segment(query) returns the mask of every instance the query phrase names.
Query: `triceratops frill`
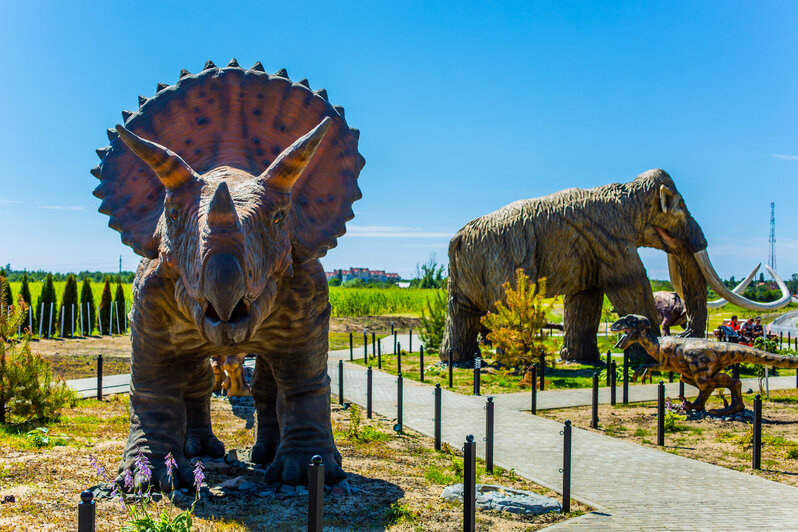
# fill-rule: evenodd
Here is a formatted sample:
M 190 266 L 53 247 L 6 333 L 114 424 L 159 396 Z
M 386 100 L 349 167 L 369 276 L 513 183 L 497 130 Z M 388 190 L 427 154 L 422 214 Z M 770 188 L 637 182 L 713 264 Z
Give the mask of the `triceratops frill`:
M 163 488 L 192 482 L 188 458 L 202 453 L 221 457 L 225 448 L 211 431 L 209 395 L 214 382 L 208 357 L 246 352 L 258 354 L 252 389 L 257 411 L 257 435 L 252 460 L 269 464 L 266 480 L 298 484 L 306 479 L 305 471 L 313 454 L 322 455 L 328 483 L 344 477 L 330 427 L 329 380 L 326 367 L 329 312 L 327 282 L 319 260 L 345 231 L 345 222 L 353 217 L 352 203 L 362 196 L 356 182 L 365 161 L 358 151 L 358 131 L 347 126 L 342 108 L 330 105 L 325 90 L 311 91 L 306 80 L 292 84 L 284 70 L 269 76 L 259 63 L 246 71 L 234 59 L 223 69 L 208 62 L 196 76 L 183 70 L 176 85 L 158 84 L 154 98 L 140 98 L 138 112 L 123 111 L 124 125 L 107 131 L 112 144 L 97 151 L 102 163 L 91 172 L 102 181 L 93 194 L 102 200 L 100 211 L 110 216 L 109 226 L 122 233 L 122 241 L 143 257 L 134 282 L 131 316 L 131 427 L 120 474 L 132 467 L 139 449 L 148 454 L 155 469 L 152 480 Z M 170 481 L 163 460 L 170 451 L 177 460 L 179 477 Z

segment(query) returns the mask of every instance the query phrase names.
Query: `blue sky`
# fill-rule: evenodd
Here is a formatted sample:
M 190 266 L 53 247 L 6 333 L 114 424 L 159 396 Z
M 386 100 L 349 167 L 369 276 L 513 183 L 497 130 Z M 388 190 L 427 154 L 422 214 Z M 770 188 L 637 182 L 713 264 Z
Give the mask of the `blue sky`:
M 769 203 L 776 201 L 777 267 L 784 278 L 798 271 L 798 4 L 790 2 L 238 2 L 8 2 L 0 2 L 0 158 L 0 262 L 21 268 L 59 270 L 115 270 L 121 253 L 124 269 L 134 269 L 138 260 L 97 211 L 98 203 L 91 193 L 97 182 L 87 171 L 98 162 L 93 149 L 107 144 L 105 129 L 119 122 L 122 109 L 136 109 L 138 95 L 152 96 L 157 82 L 175 83 L 181 67 L 196 73 L 208 58 L 221 65 L 234 56 L 244 67 L 261 60 L 269 73 L 285 67 L 293 79 L 309 78 L 312 88 L 327 88 L 332 103 L 345 106 L 348 124 L 361 130 L 360 149 L 368 161 L 359 181 L 363 192 L 347 234 L 323 261 L 326 268 L 364 266 L 409 274 L 433 252 L 445 263 L 448 238 L 467 221 L 518 199 L 538 196 L 569 187 L 589 187 L 630 179 L 649 168 L 662 167 L 670 173 L 708 238 L 710 254 L 721 276 L 741 276 L 768 256 Z M 652 278 L 668 276 L 663 253 L 641 251 Z

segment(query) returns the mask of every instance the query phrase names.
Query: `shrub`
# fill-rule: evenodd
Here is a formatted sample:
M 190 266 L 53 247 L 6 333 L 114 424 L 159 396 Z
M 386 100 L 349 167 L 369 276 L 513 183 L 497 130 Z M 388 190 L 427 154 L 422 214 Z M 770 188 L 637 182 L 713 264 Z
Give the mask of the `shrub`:
M 433 351 L 437 351 L 442 342 L 446 316 L 447 302 L 447 295 L 441 290 L 437 290 L 426 300 L 425 309 L 422 309 L 420 337 L 426 349 Z
M 541 278 L 536 285 L 530 282 L 522 268 L 516 270 L 515 288 L 512 287 L 509 281 L 504 283 L 505 301 L 499 301 L 495 303 L 496 310 L 483 317 L 481 322 L 489 331 L 488 338 L 496 349 L 496 360 L 505 365 L 517 368 L 527 366 L 532 363 L 534 356 L 543 346 L 545 335 L 541 327 L 547 322 L 546 313 L 550 310 L 552 303 L 545 304 L 545 278 Z
M 104 287 L 101 296 L 99 314 L 99 318 L 100 322 L 99 327 L 100 331 L 110 335 L 112 330 L 111 317 L 111 308 L 113 303 L 111 294 L 110 281 L 107 275 L 104 279 Z
M 22 279 L 19 297 L 21 297 L 26 306 L 31 307 L 32 305 L 32 298 L 30 290 L 28 277 L 27 273 L 24 273 Z M 33 334 L 36 326 L 36 322 L 34 316 L 30 315 L 27 320 L 23 322 L 23 328 L 27 327 L 30 329 L 30 333 Z
M 49 338 L 51 334 L 57 330 L 57 299 L 52 274 L 48 273 L 44 281 L 41 293 L 34 310 L 37 314 L 37 326 L 41 331 L 41 336 Z
M 13 293 L 9 282 L 6 276 L 4 271 L 0 270 L 0 306 L 4 312 L 7 310 L 8 306 L 13 305 L 15 302 L 13 298 Z
M 114 312 L 113 325 L 115 328 L 115 332 L 119 334 L 126 332 L 126 305 L 124 291 L 120 281 L 118 281 L 115 291 L 114 300 Z
M 69 274 L 65 284 L 59 311 L 60 333 L 60 337 L 72 336 L 77 327 L 77 320 L 79 311 L 78 304 L 78 300 L 77 281 L 74 275 Z
M 0 316 L 0 402 L 5 412 L 21 421 L 28 421 L 34 419 L 54 419 L 62 408 L 74 405 L 77 399 L 75 392 L 61 379 L 54 379 L 50 363 L 38 355 L 31 352 L 29 342 L 31 336 L 27 333 L 19 343 L 13 339 L 20 322 L 27 314 L 27 307 L 23 306 L 13 307 L 8 315 Z
M 97 319 L 91 283 L 89 278 L 85 277 L 82 283 L 80 297 L 82 329 L 85 335 L 90 336 L 94 330 Z

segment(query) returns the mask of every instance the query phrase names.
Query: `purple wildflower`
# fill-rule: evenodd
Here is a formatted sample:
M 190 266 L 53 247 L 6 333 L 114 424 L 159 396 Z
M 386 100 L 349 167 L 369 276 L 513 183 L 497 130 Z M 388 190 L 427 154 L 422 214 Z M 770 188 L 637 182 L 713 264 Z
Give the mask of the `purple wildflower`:
M 131 470 L 126 470 L 124 476 L 124 486 L 128 489 L 133 489 L 134 485 L 134 478 L 133 474 Z
M 98 462 L 96 458 L 92 455 L 89 456 L 91 466 L 95 469 L 99 477 L 106 481 L 108 480 L 106 476 L 104 466 Z
M 152 470 L 148 459 L 142 452 L 140 447 L 137 447 L 137 456 L 135 464 L 136 468 L 136 476 L 137 484 L 140 486 L 149 484 L 151 478 Z
M 167 475 L 170 482 L 173 477 L 173 471 L 179 468 L 171 452 L 169 452 L 165 458 L 165 465 L 167 469 Z
M 197 490 L 199 490 L 205 478 L 204 471 L 203 473 L 204 467 L 200 461 L 197 461 L 193 472 L 194 478 L 194 484 Z

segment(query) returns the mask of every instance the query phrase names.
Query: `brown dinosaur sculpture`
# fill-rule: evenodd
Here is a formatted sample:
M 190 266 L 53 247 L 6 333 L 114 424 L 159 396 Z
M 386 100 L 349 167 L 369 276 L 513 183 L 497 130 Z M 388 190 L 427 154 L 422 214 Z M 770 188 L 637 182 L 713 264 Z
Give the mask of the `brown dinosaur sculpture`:
M 673 371 L 681 375 L 681 381 L 699 389 L 699 397 L 693 402 L 684 401 L 688 410 L 704 410 L 706 401 L 716 388 L 728 388 L 732 397 L 732 403 L 725 408 L 711 412 L 717 415 L 732 415 L 745 409 L 741 392 L 741 381 L 723 372 L 725 368 L 737 363 L 761 364 L 784 368 L 798 368 L 798 357 L 792 357 L 776 355 L 743 345 L 692 338 L 670 337 L 656 338 L 648 318 L 638 315 L 627 315 L 613 323 L 610 330 L 626 332 L 615 347 L 624 349 L 633 344 L 640 344 L 657 362 L 640 367 L 633 376 L 634 381 L 639 374 L 656 371 L 662 372 Z
M 311 456 L 321 454 L 328 484 L 345 477 L 331 431 L 327 359 L 330 306 L 326 279 L 319 260 L 345 231 L 345 222 L 353 217 L 352 202 L 362 197 L 356 181 L 365 161 L 358 152 L 358 132 L 346 124 L 343 108 L 331 106 L 325 90 L 311 91 L 307 79 L 293 84 L 284 70 L 269 76 L 260 63 L 243 70 L 234 59 L 223 69 L 209 61 L 198 75 L 183 70 L 176 85 L 159 84 L 154 98 L 141 98 L 138 112 L 123 111 L 124 125 L 108 130 L 110 146 L 97 150 L 102 163 L 91 171 L 101 181 L 94 194 L 103 201 L 99 210 L 110 216 L 109 226 L 121 232 L 122 241 L 143 257 L 134 282 L 131 312 L 132 372 L 129 436 L 119 474 L 132 467 L 139 446 L 154 464 L 153 482 L 165 490 L 173 486 L 163 465 L 166 454 L 172 452 L 180 469 L 176 485 L 192 485 L 189 457 L 202 454 L 221 457 L 225 446 L 212 434 L 209 399 L 214 382 L 210 357 L 249 353 L 258 355 L 252 386 L 257 422 L 253 461 L 268 464 L 266 482 L 305 483 Z
M 250 388 L 245 379 L 244 374 L 243 359 L 245 355 L 240 354 L 223 357 L 216 355 L 211 358 L 211 365 L 214 377 L 214 384 L 212 390 L 215 394 L 224 391 L 227 397 L 244 397 L 251 396 Z

